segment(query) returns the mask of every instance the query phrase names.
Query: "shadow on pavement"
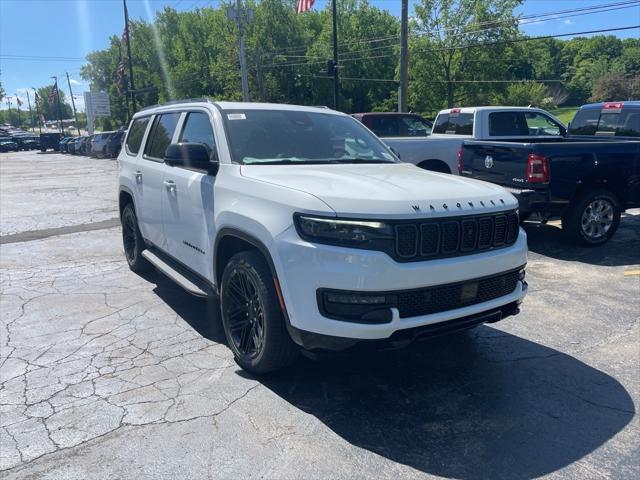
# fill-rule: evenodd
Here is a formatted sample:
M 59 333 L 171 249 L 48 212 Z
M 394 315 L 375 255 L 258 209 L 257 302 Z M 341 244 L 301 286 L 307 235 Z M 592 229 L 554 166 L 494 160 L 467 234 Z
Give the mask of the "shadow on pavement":
M 609 242 L 599 247 L 584 247 L 570 243 L 565 237 L 560 227 L 556 225 L 544 225 L 538 222 L 527 221 L 523 225 L 527 233 L 529 250 L 538 254 L 557 259 L 606 266 L 619 266 L 640 264 L 640 212 L 636 214 L 623 213 L 619 228 Z
M 152 291 L 161 299 L 178 315 L 203 337 L 215 342 L 226 344 L 226 341 L 220 317 L 220 307 L 217 300 L 208 300 L 196 297 L 186 292 L 158 272 L 152 271 L 141 276 L 147 280 L 156 284 L 156 288 Z
M 300 361 L 292 370 L 262 380 L 263 384 L 292 405 L 316 417 L 343 439 L 353 445 L 430 474 L 465 479 L 528 479 L 556 471 L 578 460 L 603 444 L 632 420 L 635 411 L 632 400 L 623 386 L 611 377 L 570 356 L 484 325 L 472 332 L 420 344 L 408 350 L 336 359 L 326 362 Z

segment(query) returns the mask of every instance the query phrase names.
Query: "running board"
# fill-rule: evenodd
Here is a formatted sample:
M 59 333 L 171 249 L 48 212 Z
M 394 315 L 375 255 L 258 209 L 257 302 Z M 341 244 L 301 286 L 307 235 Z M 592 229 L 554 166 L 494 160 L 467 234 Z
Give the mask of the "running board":
M 142 252 L 142 256 L 151 263 L 154 267 L 189 293 L 195 296 L 202 297 L 208 297 L 212 296 L 209 294 L 186 276 L 171 265 L 155 253 L 148 249 L 146 249 Z

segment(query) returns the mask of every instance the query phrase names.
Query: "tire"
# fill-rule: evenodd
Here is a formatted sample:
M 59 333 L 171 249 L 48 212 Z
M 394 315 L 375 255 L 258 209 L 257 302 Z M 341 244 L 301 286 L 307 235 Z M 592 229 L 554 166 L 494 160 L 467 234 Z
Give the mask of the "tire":
M 140 273 L 149 270 L 151 265 L 142 255 L 142 252 L 145 248 L 145 242 L 139 230 L 137 219 L 133 203 L 129 203 L 125 205 L 122 214 L 122 230 L 123 246 L 126 259 L 130 269 L 136 273 Z
M 233 256 L 225 268 L 222 278 L 220 292 L 221 314 L 224 331 L 228 344 L 234 355 L 236 362 L 245 370 L 254 374 L 263 374 L 281 369 L 291 364 L 298 355 L 299 351 L 287 332 L 284 316 L 278 300 L 273 276 L 263 256 L 258 251 L 244 251 Z
M 604 189 L 596 189 L 581 195 L 571 206 L 562 220 L 562 227 L 568 237 L 576 243 L 587 246 L 596 246 L 603 245 L 613 236 L 619 225 L 621 213 L 620 202 L 614 194 Z

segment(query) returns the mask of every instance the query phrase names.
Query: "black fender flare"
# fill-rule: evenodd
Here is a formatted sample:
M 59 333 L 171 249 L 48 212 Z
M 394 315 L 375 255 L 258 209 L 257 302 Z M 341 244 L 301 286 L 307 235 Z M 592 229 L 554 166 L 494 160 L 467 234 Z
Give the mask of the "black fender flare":
M 293 341 L 298 345 L 302 345 L 302 338 L 299 330 L 292 326 L 289 317 L 284 298 L 281 289 L 280 284 L 274 262 L 269 251 L 264 243 L 252 235 L 238 229 L 231 227 L 224 227 L 218 231 L 215 239 L 213 255 L 214 278 L 217 291 L 220 295 L 220 280 L 217 273 L 217 263 L 219 244 L 225 238 L 231 236 L 244 241 L 256 248 L 262 254 L 265 259 L 273 277 L 282 300 L 282 311 L 287 330 Z

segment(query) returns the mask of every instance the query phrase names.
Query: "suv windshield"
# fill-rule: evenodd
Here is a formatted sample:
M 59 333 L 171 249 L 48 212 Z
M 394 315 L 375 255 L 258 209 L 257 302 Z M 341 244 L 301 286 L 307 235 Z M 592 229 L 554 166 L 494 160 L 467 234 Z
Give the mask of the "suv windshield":
M 224 111 L 223 116 L 229 140 L 232 159 L 235 163 L 248 164 L 323 163 L 388 163 L 396 161 L 381 142 L 353 118 L 326 113 L 298 111 L 274 110 L 248 110 L 238 111 Z

